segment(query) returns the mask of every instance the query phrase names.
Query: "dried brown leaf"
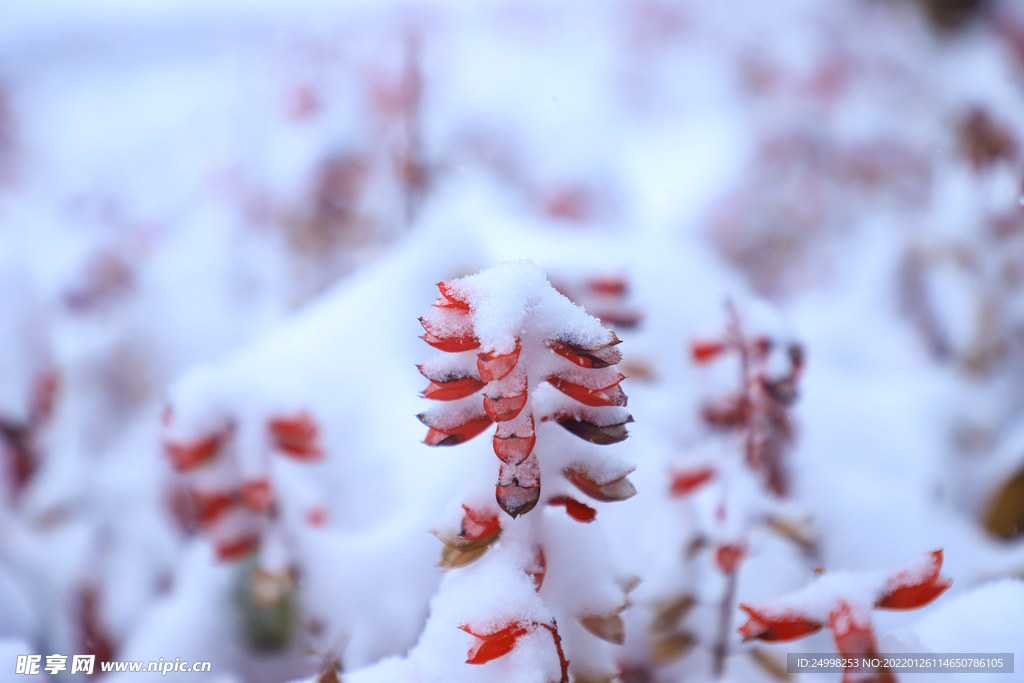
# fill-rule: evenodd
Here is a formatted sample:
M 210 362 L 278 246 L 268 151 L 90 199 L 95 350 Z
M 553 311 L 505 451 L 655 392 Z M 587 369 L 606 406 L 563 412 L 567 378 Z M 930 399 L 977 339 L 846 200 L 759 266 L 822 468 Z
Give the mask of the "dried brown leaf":
M 651 649 L 650 653 L 652 662 L 659 666 L 664 666 L 680 658 L 689 652 L 696 645 L 696 638 L 689 631 L 682 631 L 671 634 L 667 634 L 654 640 L 651 644 Z
M 610 643 L 621 645 L 625 642 L 625 628 L 624 623 L 618 612 L 610 615 L 592 615 L 580 618 L 580 622 L 588 632 Z
M 659 602 L 655 607 L 654 616 L 650 628 L 652 634 L 673 632 L 696 604 L 694 596 L 690 594 L 684 594 L 675 598 Z
M 815 552 L 818 548 L 818 536 L 810 529 L 808 524 L 800 521 L 777 516 L 768 516 L 767 523 L 769 527 L 796 545 L 805 552 Z
M 985 528 L 992 534 L 1000 538 L 1008 540 L 1017 538 L 1024 534 L 1024 469 L 1014 475 L 1001 486 L 992 498 L 989 504 L 984 521 Z
M 772 679 L 783 683 L 787 683 L 793 680 L 793 677 L 788 673 L 786 664 L 774 656 L 765 648 L 754 646 L 750 652 L 752 660 Z

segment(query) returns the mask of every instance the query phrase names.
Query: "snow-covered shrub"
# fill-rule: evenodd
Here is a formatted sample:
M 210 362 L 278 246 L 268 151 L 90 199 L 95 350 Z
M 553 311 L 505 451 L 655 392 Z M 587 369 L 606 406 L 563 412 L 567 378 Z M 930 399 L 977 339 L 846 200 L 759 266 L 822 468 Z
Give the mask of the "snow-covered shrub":
M 457 529 L 435 531 L 445 545 L 440 565 L 449 571 L 431 605 L 431 616 L 416 648 L 401 662 L 388 662 L 351 676 L 351 680 L 385 680 L 392 665 L 423 681 L 570 681 L 611 681 L 618 675 L 613 648 L 626 637 L 620 613 L 628 606 L 626 595 L 632 584 L 617 574 L 597 529 L 582 526 L 594 522 L 598 511 L 578 499 L 572 488 L 599 502 L 630 499 L 637 492 L 626 477 L 633 468 L 598 451 L 577 445 L 572 437 L 602 446 L 626 439 L 626 397 L 619 386 L 623 378 L 613 367 L 621 358 L 615 335 L 552 288 L 541 270 L 529 262 L 505 264 L 469 277 L 438 284 L 442 295 L 422 321 L 426 343 L 448 354 L 419 366 L 430 383 L 423 395 L 440 403 L 419 416 L 429 428 L 425 444 L 450 447 L 468 441 L 497 422 L 491 446 L 500 463 L 480 470 L 497 476 L 493 495 L 484 481 L 474 480 L 457 503 L 460 519 Z
M 824 574 L 812 584 L 796 592 L 754 605 L 740 604 L 750 618 L 738 631 L 746 638 L 770 642 L 789 641 L 810 635 L 827 626 L 831 633 L 837 653 L 847 657 L 879 655 L 877 640 L 871 622 L 870 609 L 906 610 L 919 608 L 933 601 L 950 587 L 952 581 L 940 575 L 944 555 L 940 550 L 891 569 L 862 573 L 839 572 Z M 859 667 L 847 667 L 842 682 L 862 681 L 866 683 L 894 683 L 897 679 L 888 668 L 871 669 Z

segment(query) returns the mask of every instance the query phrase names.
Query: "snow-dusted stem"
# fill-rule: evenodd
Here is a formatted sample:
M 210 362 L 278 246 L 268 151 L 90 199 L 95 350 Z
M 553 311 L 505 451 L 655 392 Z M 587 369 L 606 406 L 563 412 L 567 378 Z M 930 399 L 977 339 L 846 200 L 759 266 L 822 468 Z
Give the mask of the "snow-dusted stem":
M 737 573 L 733 572 L 728 575 L 726 587 L 722 600 L 720 604 L 718 629 L 715 643 L 713 647 L 712 674 L 715 679 L 721 678 L 724 672 L 725 663 L 728 653 L 728 642 L 732 627 L 732 614 L 737 588 Z

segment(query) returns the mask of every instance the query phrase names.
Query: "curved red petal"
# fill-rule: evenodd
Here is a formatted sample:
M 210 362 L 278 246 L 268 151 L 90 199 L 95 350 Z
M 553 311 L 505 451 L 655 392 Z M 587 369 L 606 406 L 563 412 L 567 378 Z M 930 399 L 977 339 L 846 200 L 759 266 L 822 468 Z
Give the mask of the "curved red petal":
M 455 400 L 469 396 L 483 388 L 485 384 L 478 379 L 471 377 L 465 377 L 445 382 L 431 381 L 427 388 L 423 391 L 423 397 L 434 400 L 448 401 Z
M 877 653 L 877 646 L 869 616 L 865 614 L 860 614 L 845 601 L 839 600 L 830 611 L 829 618 L 829 625 L 837 651 L 841 654 L 850 656 L 855 655 L 872 655 Z
M 628 288 L 628 278 L 621 276 L 609 275 L 592 277 L 587 282 L 588 288 L 598 294 L 609 296 L 624 296 Z
M 518 338 L 513 352 L 498 355 L 490 353 L 479 353 L 477 365 L 481 380 L 486 384 L 506 377 L 515 367 L 518 361 L 521 349 Z
M 602 368 L 617 364 L 621 359 L 621 352 L 613 347 L 620 342 L 613 336 L 614 341 L 597 349 L 584 349 L 564 342 L 552 340 L 548 342 L 549 348 L 555 353 L 565 358 L 577 366 L 589 369 L 595 369 Z
M 442 296 L 451 306 L 467 312 L 471 312 L 471 306 L 459 296 L 453 292 L 451 284 L 447 282 L 438 282 L 437 286 Z
M 216 549 L 218 561 L 223 562 L 232 562 L 243 558 L 251 554 L 257 550 L 259 545 L 259 536 L 254 534 L 227 541 L 223 541 L 217 544 Z
M 953 580 L 940 576 L 943 559 L 942 549 L 930 553 L 927 571 L 902 571 L 889 578 L 886 588 L 875 604 L 875 608 L 899 610 L 919 608 L 933 601 L 951 586 Z
M 549 377 L 547 381 L 558 390 L 585 405 L 593 407 L 615 406 L 620 407 L 627 405 L 627 398 L 619 384 L 626 376 L 619 374 L 615 382 L 605 387 L 595 389 L 591 389 L 556 376 Z
M 164 446 L 175 470 L 179 472 L 185 472 L 193 469 L 212 459 L 217 453 L 221 445 L 223 438 L 221 434 L 214 434 L 200 440 L 186 443 L 180 442 L 165 441 Z
M 235 505 L 236 501 L 234 496 L 229 493 L 217 492 L 203 492 L 192 490 L 191 496 L 196 512 L 196 521 L 201 527 L 208 528 L 214 524 Z
M 480 434 L 492 424 L 492 419 L 484 415 L 471 418 L 462 424 L 449 428 L 442 429 L 435 427 L 431 427 L 423 443 L 432 446 L 450 446 L 459 444 L 469 440 Z
M 480 347 L 480 343 L 474 336 L 468 335 L 444 338 L 436 336 L 426 331 L 420 338 L 433 347 L 441 351 L 451 353 L 456 353 L 475 349 Z
M 555 496 L 548 501 L 549 505 L 556 506 L 560 505 L 565 506 L 566 510 L 570 517 L 580 522 L 589 523 L 593 521 L 596 517 L 596 510 L 580 502 L 569 496 Z
M 500 531 L 500 521 L 496 515 L 487 510 L 474 510 L 463 504 L 464 513 L 461 530 L 459 537 L 466 540 L 476 540 Z
M 535 507 L 540 497 L 540 485 L 522 485 L 515 480 L 510 483 L 496 485 L 496 499 L 501 509 L 514 518 L 528 513 Z
M 953 585 L 950 578 L 928 584 L 899 588 L 892 592 L 887 594 L 875 604 L 876 608 L 898 610 L 915 609 L 927 605 L 936 599 Z
M 690 494 L 711 480 L 715 474 L 715 469 L 711 467 L 705 467 L 692 470 L 680 470 L 673 473 L 670 494 L 674 497 L 682 497 Z
M 781 614 L 766 611 L 751 605 L 742 603 L 738 606 L 752 618 L 739 629 L 739 633 L 746 638 L 754 638 L 767 642 L 778 642 L 798 639 L 814 633 L 823 628 L 824 624 L 793 611 L 785 612 Z
M 490 418 L 497 422 L 503 422 L 511 420 L 518 416 L 526 404 L 528 397 L 528 391 L 524 390 L 523 392 L 517 395 L 509 396 L 484 396 L 483 405 L 485 411 Z
M 522 436 L 512 435 L 503 437 L 496 433 L 492 440 L 493 449 L 498 458 L 504 462 L 513 465 L 523 462 L 532 452 L 536 443 L 536 435 Z
M 518 640 L 529 631 L 522 622 L 515 622 L 495 633 L 483 635 L 476 633 L 467 625 L 460 625 L 458 628 L 475 637 L 480 641 L 469 650 L 468 654 L 467 663 L 478 665 L 484 664 L 507 654 L 514 648 Z
M 300 413 L 295 415 L 271 417 L 268 422 L 268 426 L 274 446 L 284 454 L 298 460 L 307 461 L 319 460 L 323 454 L 319 442 L 319 428 L 314 418 L 306 413 Z
M 692 342 L 690 346 L 691 357 L 695 363 L 701 364 L 705 364 L 714 360 L 724 352 L 727 348 L 724 343 L 719 341 L 698 340 Z

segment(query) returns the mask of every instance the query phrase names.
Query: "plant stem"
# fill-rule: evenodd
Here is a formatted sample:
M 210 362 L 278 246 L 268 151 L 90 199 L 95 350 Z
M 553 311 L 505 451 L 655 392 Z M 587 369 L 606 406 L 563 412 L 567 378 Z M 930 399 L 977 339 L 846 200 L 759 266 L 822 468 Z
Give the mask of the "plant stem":
M 738 572 L 733 572 L 728 575 L 726 587 L 720 606 L 718 632 L 713 649 L 712 674 L 715 679 L 720 679 L 724 672 L 726 659 L 728 652 L 728 641 L 730 632 L 732 628 L 732 617 L 733 605 L 737 588 L 737 578 Z

